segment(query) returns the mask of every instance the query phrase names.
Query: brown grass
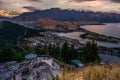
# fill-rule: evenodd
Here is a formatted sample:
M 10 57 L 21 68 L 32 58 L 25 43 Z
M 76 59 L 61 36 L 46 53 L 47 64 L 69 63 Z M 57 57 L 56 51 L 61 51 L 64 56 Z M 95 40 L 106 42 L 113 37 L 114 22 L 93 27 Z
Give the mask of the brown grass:
M 78 69 L 71 71 L 67 71 L 63 74 L 60 76 L 60 80 L 120 80 L 120 65 L 110 65 L 100 66 L 96 65 L 94 66 L 90 66 L 82 69 Z

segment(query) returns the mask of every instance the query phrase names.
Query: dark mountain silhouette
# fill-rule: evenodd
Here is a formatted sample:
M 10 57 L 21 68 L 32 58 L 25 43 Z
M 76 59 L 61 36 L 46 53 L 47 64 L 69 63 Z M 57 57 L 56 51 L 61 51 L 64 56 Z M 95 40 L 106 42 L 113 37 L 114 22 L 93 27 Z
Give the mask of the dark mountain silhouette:
M 7 17 L 0 16 L 0 21 L 2 21 L 7 20 L 7 21 L 11 20 L 11 18 L 7 18 Z
M 17 22 L 22 21 L 20 22 L 29 21 L 34 21 L 41 18 L 49 18 L 60 21 L 76 21 L 74 22 L 79 21 L 90 21 L 105 22 L 103 23 L 107 22 L 111 23 L 112 22 L 120 22 L 120 14 L 114 13 L 106 13 L 100 12 L 84 11 L 69 10 L 65 9 L 67 10 L 63 10 L 58 8 L 50 8 L 52 9 L 41 10 L 37 10 L 33 12 L 30 12 L 24 13 L 19 16 L 13 18 L 15 22 L 16 20 Z

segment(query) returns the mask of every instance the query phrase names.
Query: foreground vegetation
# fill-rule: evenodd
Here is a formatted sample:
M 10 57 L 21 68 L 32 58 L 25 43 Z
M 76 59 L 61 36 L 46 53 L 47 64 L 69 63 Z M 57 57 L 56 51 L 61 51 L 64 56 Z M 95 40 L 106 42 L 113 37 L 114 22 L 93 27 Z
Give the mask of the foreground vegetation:
M 5 47 L 0 48 L 0 62 L 4 62 L 13 61 L 20 61 L 24 59 L 25 54 L 21 52 L 18 52 L 14 49 L 13 49 L 11 45 L 7 44 L 5 45 L 3 46 Z
M 52 45 L 46 46 L 48 45 L 43 46 L 37 45 L 37 46 L 33 48 L 34 47 L 30 48 L 27 48 L 27 52 L 30 53 L 34 53 L 41 56 L 42 55 L 48 55 L 56 59 L 65 63 L 66 63 L 70 64 L 71 62 L 71 60 L 79 60 L 84 64 L 86 65 L 90 63 L 99 63 L 100 61 L 99 55 L 98 52 L 97 44 L 94 42 L 89 42 L 84 46 L 86 47 L 77 49 L 73 46 L 75 45 L 71 45 L 71 46 L 67 44 L 69 43 L 65 42 L 61 48 L 59 45 L 55 46 L 50 46 Z M 21 53 L 15 50 L 11 45 L 7 44 L 4 47 L 0 48 L 0 62 L 12 61 L 15 60 L 19 61 L 24 59 L 25 53 Z
M 53 80 L 120 80 L 120 65 L 103 65 L 105 66 L 96 65 L 94 66 L 90 66 L 80 69 L 81 70 L 76 69 L 72 71 L 66 71 L 64 74 L 64 76 L 62 75 L 59 76 L 59 78 Z
M 44 47 L 39 45 L 37 45 L 37 46 L 33 48 L 34 47 L 30 48 L 27 48 L 28 51 L 33 50 L 30 52 L 33 52 L 37 54 L 38 55 L 47 55 L 51 56 L 56 59 L 63 62 L 68 63 L 68 64 L 71 63 L 71 60 L 80 60 L 82 63 L 88 65 L 86 64 L 93 63 L 99 63 L 100 61 L 98 50 L 97 44 L 93 41 L 94 42 L 90 42 L 86 43 L 87 44 L 83 47 L 85 48 L 81 48 L 77 49 L 73 46 L 75 45 L 69 45 L 66 41 L 62 46 L 61 48 L 59 45 L 55 46 L 49 45 L 50 46 L 45 45 Z

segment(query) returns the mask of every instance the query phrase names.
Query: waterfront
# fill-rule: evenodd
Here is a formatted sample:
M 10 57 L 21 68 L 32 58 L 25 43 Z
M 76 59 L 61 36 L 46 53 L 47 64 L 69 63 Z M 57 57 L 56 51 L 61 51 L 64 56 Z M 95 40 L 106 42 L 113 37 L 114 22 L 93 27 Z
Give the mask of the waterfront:
M 113 24 L 109 23 L 109 24 L 103 25 L 89 25 L 81 26 L 81 28 L 83 28 L 92 32 L 95 32 L 99 34 L 103 34 L 103 35 L 115 37 L 120 38 L 120 34 L 119 36 L 120 32 L 120 25 L 119 27 L 120 23 L 111 23 Z M 85 44 L 85 43 L 90 40 L 86 39 L 83 39 L 79 36 L 85 33 L 83 32 L 69 32 L 67 33 L 55 33 L 58 34 L 60 36 L 64 36 L 70 38 L 79 40 L 81 44 L 82 43 Z M 98 45 L 101 46 L 111 48 L 117 47 L 118 49 L 120 47 L 120 43 L 115 43 L 103 42 L 97 41 Z

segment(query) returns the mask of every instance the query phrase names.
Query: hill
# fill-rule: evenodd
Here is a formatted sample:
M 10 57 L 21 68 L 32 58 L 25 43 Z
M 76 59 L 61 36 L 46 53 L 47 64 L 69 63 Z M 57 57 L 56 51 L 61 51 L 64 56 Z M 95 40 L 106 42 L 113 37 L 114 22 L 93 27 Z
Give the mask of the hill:
M 0 16 L 0 21 L 9 20 L 11 20 L 11 18 L 7 18 L 7 17 Z
M 49 18 L 60 21 L 71 21 L 75 22 L 80 21 L 90 21 L 94 22 L 95 21 L 104 23 L 108 23 L 109 21 L 109 23 L 114 22 L 120 22 L 120 14 L 114 13 L 106 13 L 100 12 L 84 11 L 68 10 L 67 9 L 63 10 L 58 8 L 50 8 L 52 9 L 41 10 L 37 10 L 33 12 L 30 12 L 24 13 L 19 16 L 12 18 L 15 20 L 13 21 L 21 22 L 25 22 L 23 21 L 27 22 L 28 20 L 28 22 L 37 20 L 41 18 Z
M 43 18 L 39 19 L 33 23 L 33 27 L 34 26 L 37 28 L 42 28 L 52 30 L 58 30 L 62 31 L 67 30 L 76 30 L 77 29 L 77 25 L 73 23 L 65 21 L 66 22 L 57 21 L 52 19 L 46 18 Z
M 21 40 L 25 37 L 30 37 L 36 35 L 38 35 L 39 31 L 37 30 L 30 29 L 15 23 L 10 22 L 6 21 L 1 21 L 0 24 L 0 46 L 1 48 L 4 44 L 9 43 L 15 47 L 17 47 L 18 39 L 20 41 Z

